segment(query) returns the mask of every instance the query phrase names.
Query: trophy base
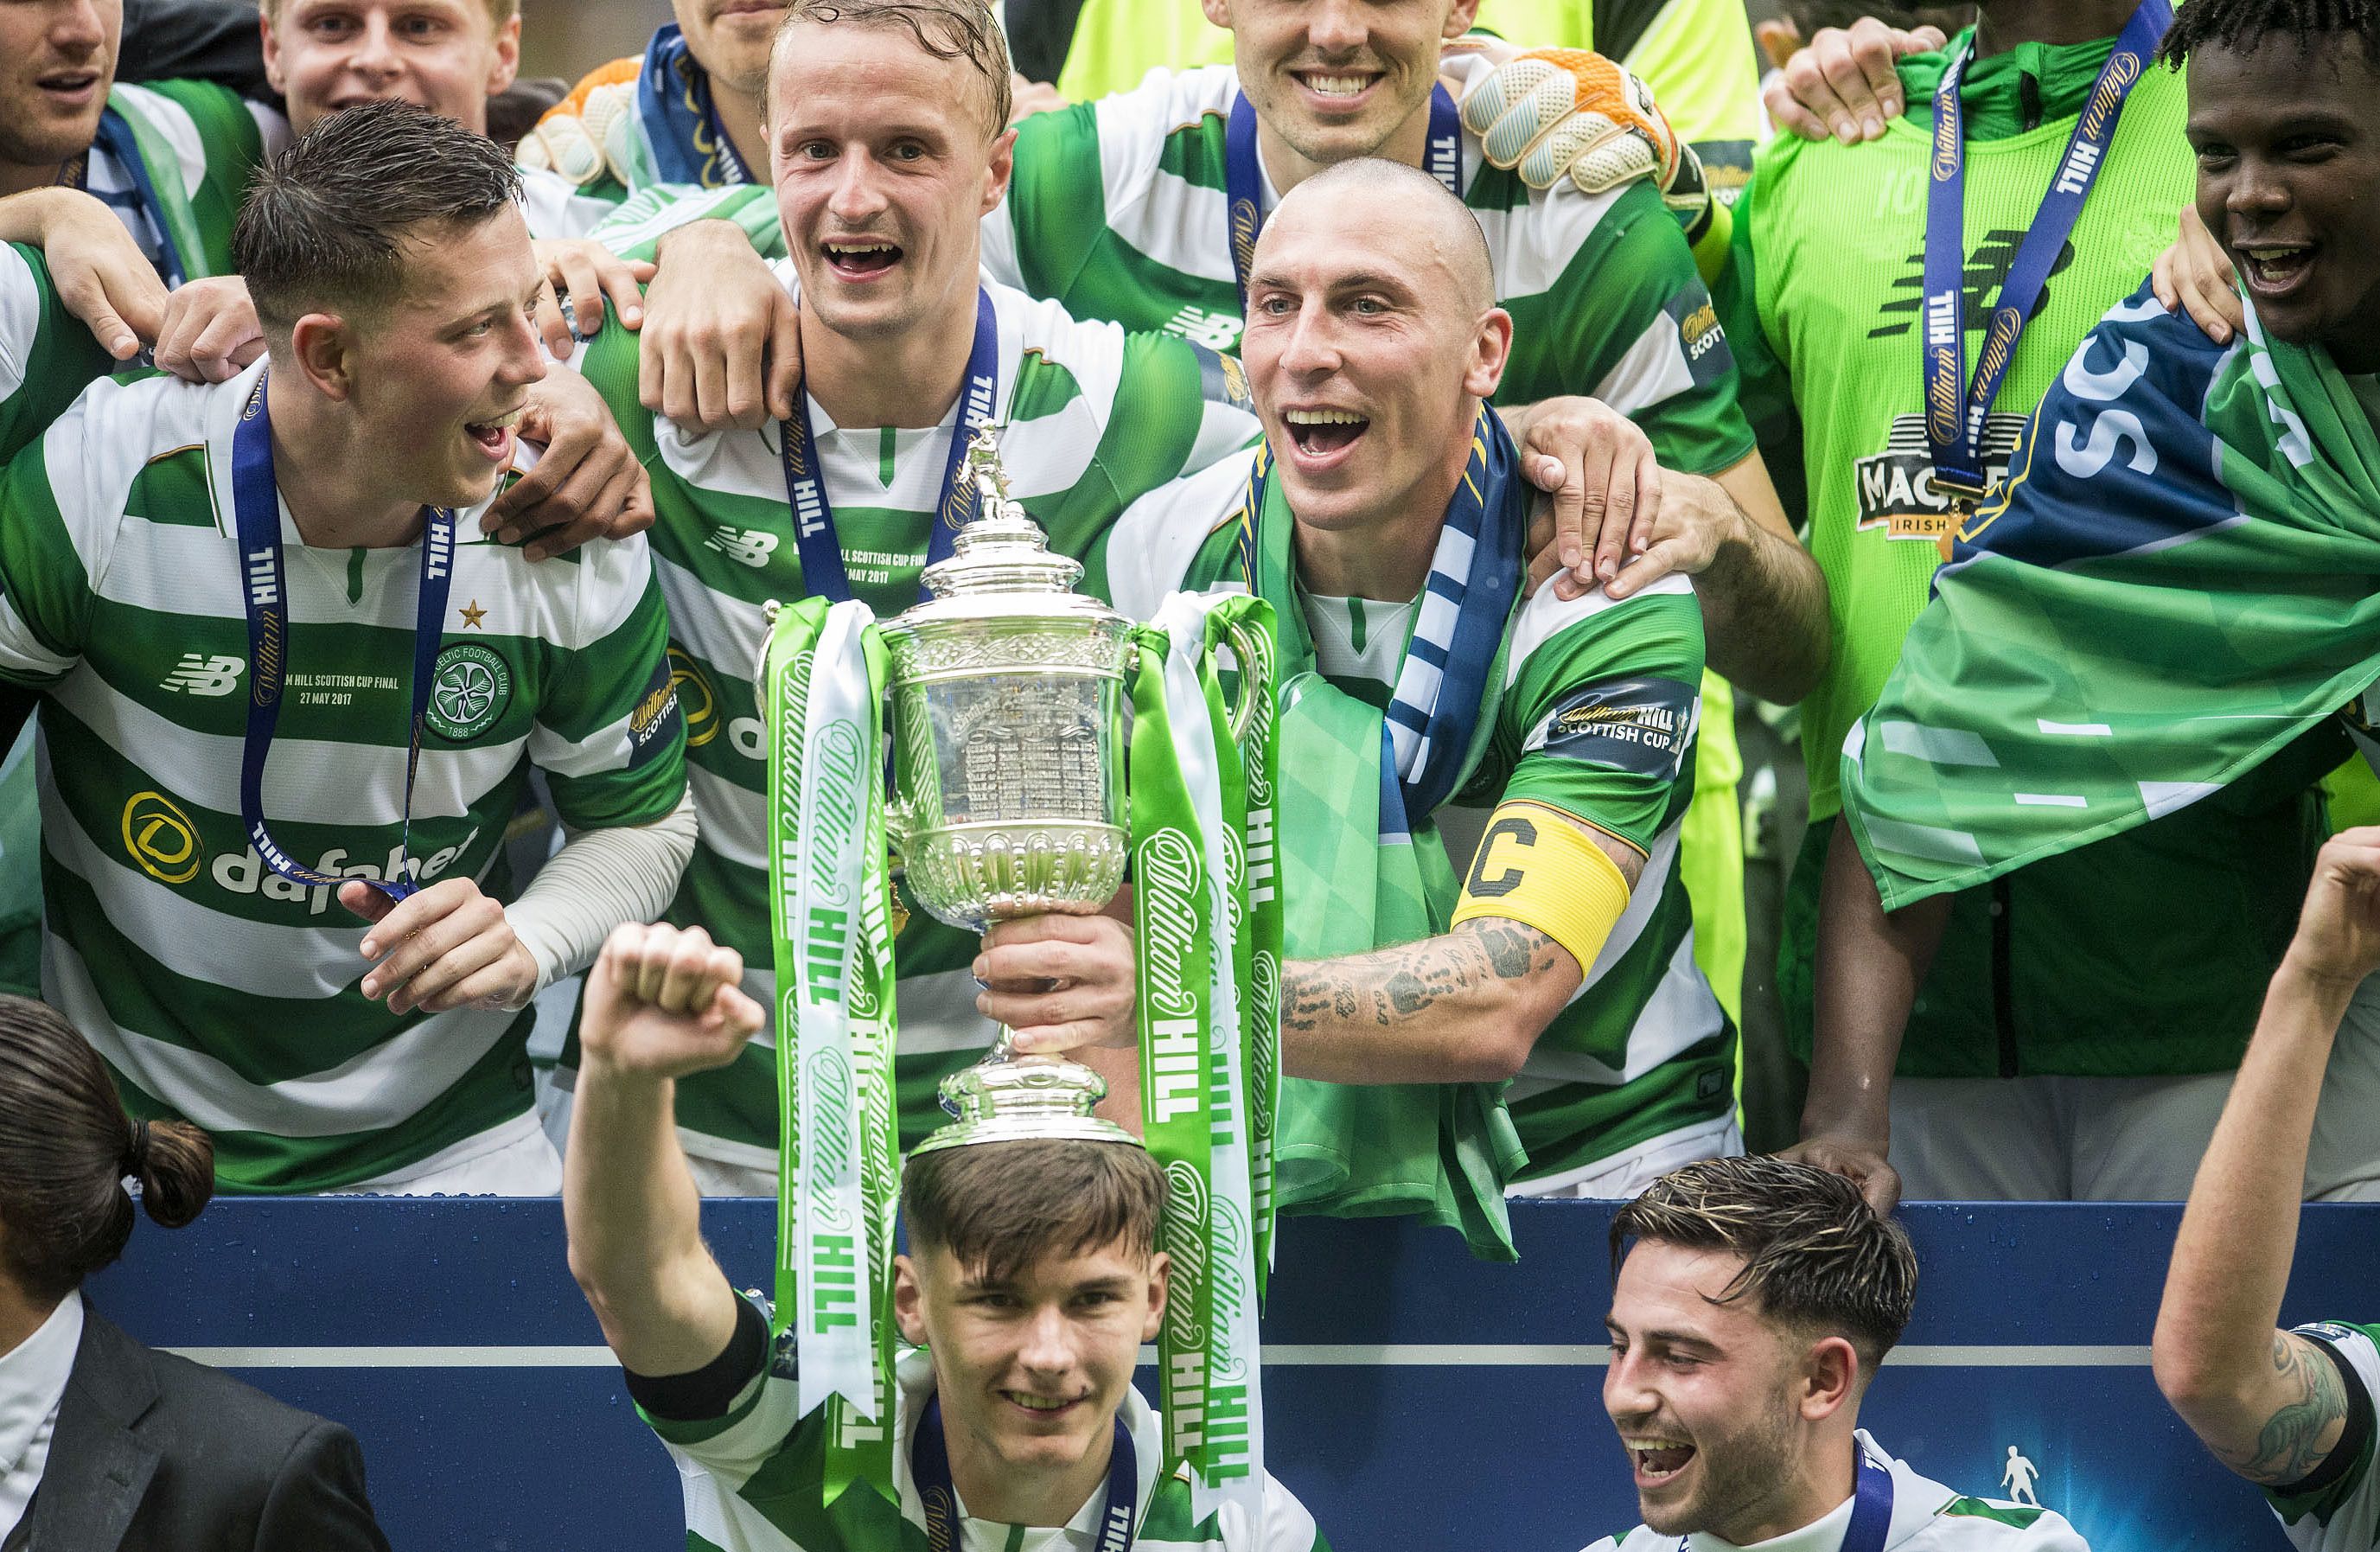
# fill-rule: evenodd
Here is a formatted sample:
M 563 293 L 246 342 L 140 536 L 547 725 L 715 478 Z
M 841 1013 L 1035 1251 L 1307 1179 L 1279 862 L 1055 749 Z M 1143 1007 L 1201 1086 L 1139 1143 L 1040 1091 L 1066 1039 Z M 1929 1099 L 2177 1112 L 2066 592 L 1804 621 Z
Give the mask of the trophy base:
M 1010 1032 L 1003 1026 L 999 1041 L 984 1061 L 944 1079 L 941 1085 L 941 1105 L 955 1119 L 913 1148 L 913 1154 L 978 1144 L 1032 1140 L 1071 1140 L 1142 1146 L 1139 1139 L 1123 1127 L 1089 1113 L 1108 1089 L 1104 1080 L 1089 1067 L 1056 1057 L 1010 1054 Z
M 955 825 L 914 831 L 902 839 L 906 884 L 917 903 L 945 923 L 981 933 L 994 921 L 1048 913 L 1093 915 L 1112 899 L 1123 881 L 1129 842 L 1123 827 L 1071 819 L 1043 824 L 1002 822 Z

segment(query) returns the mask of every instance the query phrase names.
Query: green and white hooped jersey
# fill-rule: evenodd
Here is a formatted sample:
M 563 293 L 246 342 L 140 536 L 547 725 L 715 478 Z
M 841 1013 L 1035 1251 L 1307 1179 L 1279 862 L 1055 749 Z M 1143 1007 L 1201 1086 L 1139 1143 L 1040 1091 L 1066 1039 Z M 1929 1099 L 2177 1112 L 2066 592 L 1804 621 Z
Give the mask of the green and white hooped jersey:
M 263 363 L 225 384 L 200 386 L 156 375 L 99 382 L 7 467 L 0 511 L 0 676 L 45 688 L 39 752 L 46 913 L 43 992 L 106 1058 L 134 1114 L 189 1119 L 212 1133 L 221 1189 L 266 1194 L 334 1190 L 422 1160 L 529 1109 L 528 1013 L 468 1010 L 398 1017 L 359 993 L 365 926 L 331 896 L 274 876 L 249 845 L 237 795 L 250 670 L 231 485 L 234 427 Z M 546 770 L 564 823 L 578 829 L 652 823 L 684 795 L 682 733 L 668 686 L 665 609 L 644 540 L 601 541 L 536 565 L 478 534 L 477 510 L 463 515 L 407 852 L 420 880 L 490 877 L 531 764 Z M 340 551 L 304 547 L 284 507 L 289 673 L 262 800 L 275 841 L 320 871 L 379 879 L 396 866 L 407 760 L 419 547 Z
M 1870 1459 L 1888 1466 L 1894 1483 L 1893 1509 L 1884 1545 L 1885 1552 L 2089 1552 L 2086 1541 L 2062 1515 L 2052 1510 L 1999 1500 L 1967 1497 L 1917 1473 L 1904 1462 L 1887 1455 L 1864 1428 L 1855 1435 Z M 1836 1552 L 1850 1523 L 1852 1501 L 1848 1499 L 1829 1514 L 1792 1535 L 1792 1545 L 1802 1552 Z M 1679 1537 L 1642 1526 L 1593 1543 L 1585 1552 L 1678 1552 Z M 1720 1552 L 1730 1545 L 1699 1533 L 1692 1540 L 1696 1552 Z
M 2350 1400 L 2350 1426 L 2329 1458 L 2307 1482 L 2266 1495 L 2297 1552 L 2368 1552 L 2380 1543 L 2380 1476 L 2374 1473 L 2375 1434 L 2374 1400 L 2380 1396 L 2380 1326 L 2321 1322 L 2296 1328 L 2298 1334 L 2318 1340 L 2337 1356 Z
M 775 427 L 690 437 L 638 404 L 638 338 L 612 322 L 580 352 L 581 370 L 601 389 L 651 475 L 659 520 L 650 536 L 671 612 L 671 656 L 687 723 L 688 766 L 701 833 L 671 913 L 744 953 L 747 990 L 768 1010 L 775 1007 L 767 894 L 764 742 L 753 682 L 767 601 L 805 596 Z M 1056 305 L 992 286 L 1001 365 L 993 399 L 1007 425 L 1001 448 L 1013 490 L 1059 550 L 1087 563 L 1082 590 L 1106 597 L 1111 524 L 1135 499 L 1249 445 L 1258 433 L 1235 365 L 1177 339 L 1073 321 Z M 932 429 L 839 429 L 813 399 L 809 406 L 824 485 L 854 593 L 884 619 L 914 604 L 959 406 Z M 899 1083 L 905 1146 L 941 1122 L 935 1085 L 990 1045 L 994 1027 L 977 1012 L 971 967 L 979 941 L 917 909 L 903 891 L 910 917 L 898 940 Z M 678 1082 L 679 1134 L 691 1152 L 736 1166 L 774 1168 L 778 1125 L 772 1025 L 764 1024 L 735 1064 Z
M 1624 1150 L 1724 1115 L 1733 1103 L 1734 1034 L 1693 955 L 1693 911 L 1677 863 L 1681 829 L 1693 798 L 1705 647 L 1700 610 L 1688 578 L 1675 575 L 1622 601 L 1597 591 L 1566 603 L 1544 588 L 1522 607 L 1509 625 L 1504 691 L 1487 751 L 1455 801 L 1486 808 L 1508 800 L 1544 804 L 1615 836 L 1647 858 L 1626 908 L 1568 1005 L 1548 1024 L 1506 1097 L 1529 1158 L 1520 1188 L 1554 1188 Z M 1119 525 L 1111 548 L 1114 603 L 1135 613 L 1175 587 L 1244 584 L 1234 562 L 1245 455 L 1137 504 Z M 1320 598 L 1302 592 L 1276 607 L 1305 607 L 1321 674 L 1342 692 L 1378 708 L 1390 704 L 1415 617 L 1415 605 Z M 1489 834 L 1474 862 L 1475 874 L 1513 862 L 1518 839 Z
M 147 175 L 163 206 L 162 212 L 144 209 L 133 174 L 103 148 L 94 144 L 88 158 L 84 188 L 114 211 L 147 258 L 164 273 L 164 245 L 170 242 L 187 279 L 231 273 L 230 232 L 251 172 L 291 142 L 290 127 L 282 113 L 212 82 L 173 80 L 137 85 L 118 83 L 110 88 L 109 103 L 131 127 Z
M 7 459 L 42 434 L 91 382 L 113 371 L 117 364 L 102 350 L 82 322 L 68 313 L 58 297 L 40 249 L 0 243 L 0 460 Z
M 1703 475 L 1725 470 L 1754 452 L 1754 435 L 1736 406 L 1732 359 L 1686 242 L 1658 194 L 1642 179 L 1604 196 L 1587 196 L 1567 182 L 1543 192 L 1487 164 L 1478 136 L 1464 133 L 1465 202 L 1481 224 L 1494 261 L 1499 302 L 1514 316 L 1513 349 L 1497 401 L 1521 405 L 1560 394 L 1592 394 L 1629 416 L 1646 431 L 1665 467 Z M 1026 119 L 1019 127 L 1011 190 L 983 225 L 985 269 L 996 278 L 1061 302 L 1075 316 L 1115 320 L 1130 329 L 1171 331 L 1215 350 L 1236 350 L 1241 328 L 1224 176 L 1225 124 L 1241 90 L 1233 67 L 1217 66 L 1174 74 L 1153 72 L 1138 90 Z M 1264 206 L 1277 202 L 1268 178 Z
M 893 1478 L 899 1506 L 866 1487 L 855 1487 L 828 1513 L 823 1502 L 824 1413 L 798 1414 L 798 1387 L 790 1354 L 752 1378 L 723 1418 L 693 1423 L 662 1420 L 642 1413 L 678 1468 L 685 1497 L 689 1552 L 928 1552 L 925 1513 L 911 1471 L 909 1439 L 937 1384 L 929 1357 L 922 1349 L 905 1351 L 894 1369 L 900 1401 L 893 1422 Z M 1254 1529 L 1238 1505 L 1225 1504 L 1202 1522 L 1193 1519 L 1191 1485 L 1184 1472 L 1159 1480 L 1164 1445 L 1159 1417 L 1135 1388 L 1127 1388 L 1121 1414 L 1134 1440 L 1141 1516 L 1131 1546 L 1138 1552 L 1329 1552 L 1311 1513 L 1276 1479 L 1265 1479 L 1265 1524 Z M 959 1552 L 1094 1552 L 1106 1497 L 1102 1488 L 1064 1528 L 1027 1528 L 975 1519 L 959 1504 Z

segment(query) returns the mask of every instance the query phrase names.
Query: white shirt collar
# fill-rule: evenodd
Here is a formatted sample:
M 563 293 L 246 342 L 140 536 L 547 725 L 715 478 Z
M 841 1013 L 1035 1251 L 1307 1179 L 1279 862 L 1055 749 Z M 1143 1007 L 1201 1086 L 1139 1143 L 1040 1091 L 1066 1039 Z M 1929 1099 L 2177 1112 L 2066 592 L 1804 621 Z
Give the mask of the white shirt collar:
M 13 1528 L 40 1481 L 49 1438 L 72 1372 L 84 1325 L 84 1306 L 79 1291 L 69 1291 L 34 1332 L 0 1359 L 0 1537 Z
M 1848 1497 L 1821 1518 L 1795 1530 L 1741 1547 L 1716 1535 L 1697 1531 L 1686 1539 L 1693 1552 L 1840 1552 L 1849 1529 L 1856 1497 Z M 1893 1510 L 1885 1546 L 1893 1546 L 1918 1524 L 1929 1519 L 1939 1499 L 1911 1492 L 1912 1485 L 1925 1482 L 1882 1449 L 1864 1429 L 1855 1431 L 1857 1446 L 1868 1458 L 1892 1472 L 1895 1486 Z

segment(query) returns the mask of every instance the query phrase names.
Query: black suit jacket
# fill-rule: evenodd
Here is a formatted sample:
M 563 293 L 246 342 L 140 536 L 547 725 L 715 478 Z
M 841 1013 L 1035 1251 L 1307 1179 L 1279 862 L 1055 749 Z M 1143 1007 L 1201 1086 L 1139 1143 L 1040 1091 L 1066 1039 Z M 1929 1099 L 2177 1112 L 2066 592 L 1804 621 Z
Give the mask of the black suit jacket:
M 348 1429 L 282 1403 L 221 1372 L 144 1347 L 86 1304 L 84 1327 L 41 1481 L 27 1512 L 0 1552 L 388 1552 L 368 1501 L 360 1449 Z

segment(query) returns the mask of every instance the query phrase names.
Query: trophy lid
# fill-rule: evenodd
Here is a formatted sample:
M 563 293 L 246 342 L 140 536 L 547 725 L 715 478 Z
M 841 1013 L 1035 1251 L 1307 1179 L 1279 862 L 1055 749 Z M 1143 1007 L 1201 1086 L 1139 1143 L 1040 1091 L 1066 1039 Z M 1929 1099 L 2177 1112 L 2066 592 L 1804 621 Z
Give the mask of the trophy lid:
M 1123 1127 L 1090 1114 L 1108 1088 L 1104 1080 L 1088 1067 L 1072 1061 L 1030 1056 L 980 1063 L 945 1078 L 941 1085 L 941 1103 L 955 1119 L 916 1146 L 913 1154 L 978 1144 L 1042 1139 L 1058 1139 L 1144 1146 Z
M 990 421 L 979 429 L 965 455 L 965 476 L 975 483 L 978 493 L 978 515 L 953 537 L 953 555 L 924 569 L 921 580 L 937 600 L 987 594 L 1069 593 L 1085 572 L 1078 561 L 1049 552 L 1047 537 L 1020 503 L 1011 497 L 999 454 L 999 439 L 1005 424 Z

